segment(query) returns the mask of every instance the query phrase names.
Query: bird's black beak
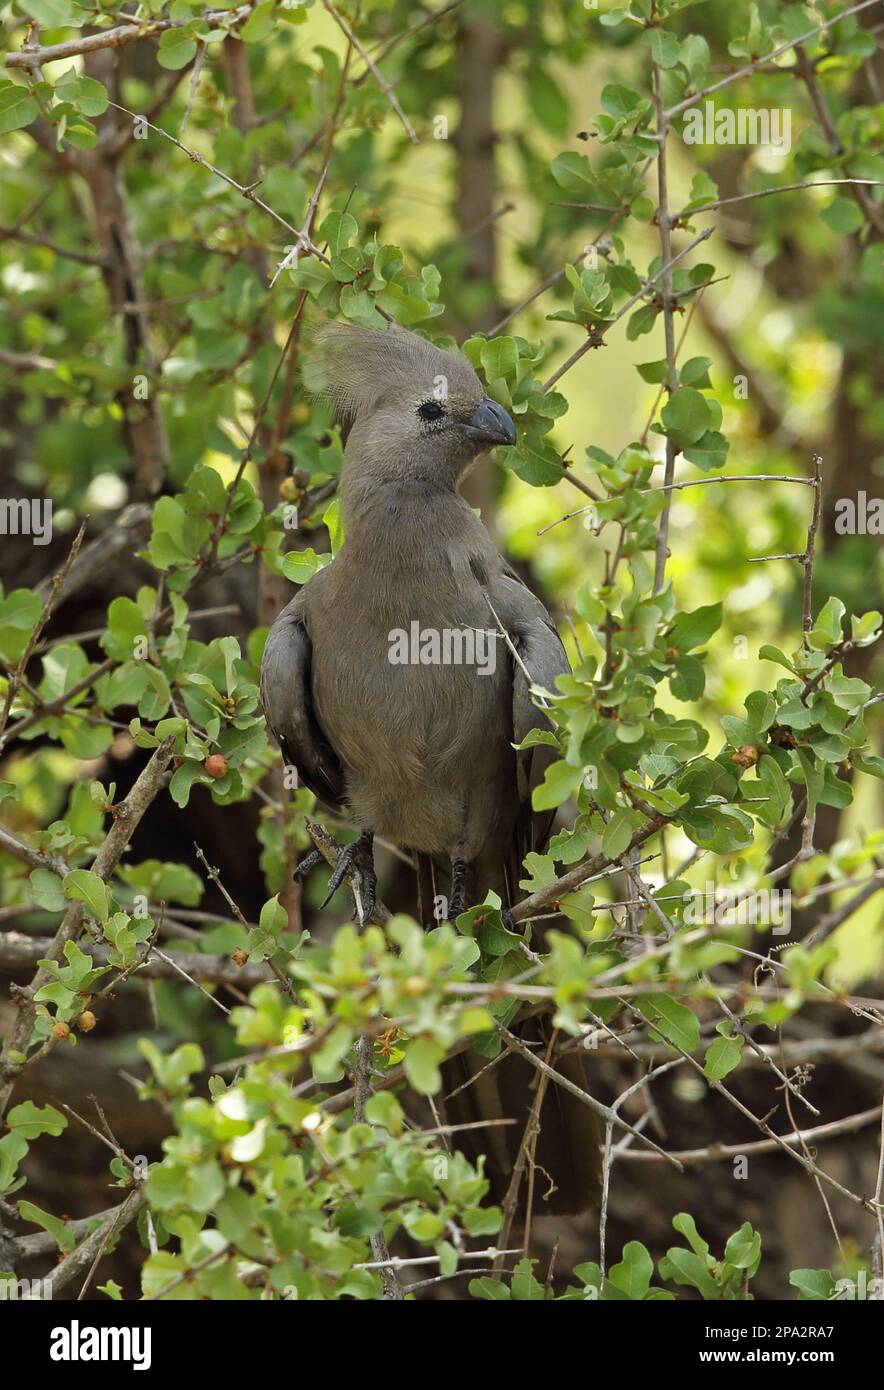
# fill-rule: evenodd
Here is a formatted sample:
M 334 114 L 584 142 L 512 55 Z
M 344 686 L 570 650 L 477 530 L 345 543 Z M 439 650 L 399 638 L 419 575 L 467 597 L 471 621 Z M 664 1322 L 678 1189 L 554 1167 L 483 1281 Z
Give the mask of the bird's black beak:
M 512 419 L 505 409 L 493 400 L 486 398 L 478 406 L 466 426 L 466 432 L 471 438 L 484 445 L 514 445 L 516 441 L 516 429 Z

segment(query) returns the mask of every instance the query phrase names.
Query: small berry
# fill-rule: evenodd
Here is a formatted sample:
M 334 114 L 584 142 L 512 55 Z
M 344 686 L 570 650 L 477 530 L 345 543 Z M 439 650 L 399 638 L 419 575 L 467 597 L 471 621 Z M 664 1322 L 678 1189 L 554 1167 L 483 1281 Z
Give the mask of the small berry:
M 740 746 L 739 750 L 733 754 L 732 761 L 737 765 L 744 768 L 748 768 L 756 765 L 759 759 L 758 749 L 752 745 L 745 744 Z

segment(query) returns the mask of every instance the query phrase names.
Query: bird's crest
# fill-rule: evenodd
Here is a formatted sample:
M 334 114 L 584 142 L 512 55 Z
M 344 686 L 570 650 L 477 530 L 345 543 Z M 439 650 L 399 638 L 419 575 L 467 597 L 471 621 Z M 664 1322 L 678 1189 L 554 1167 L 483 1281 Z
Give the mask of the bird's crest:
M 457 353 L 445 351 L 399 326 L 384 330 L 334 323 L 321 328 L 304 360 L 303 378 L 309 392 L 330 398 L 341 425 L 347 430 L 359 413 L 388 392 L 398 390 L 406 397 L 435 395 L 439 398 L 456 389 L 481 398 L 482 392 L 479 381 L 466 359 Z

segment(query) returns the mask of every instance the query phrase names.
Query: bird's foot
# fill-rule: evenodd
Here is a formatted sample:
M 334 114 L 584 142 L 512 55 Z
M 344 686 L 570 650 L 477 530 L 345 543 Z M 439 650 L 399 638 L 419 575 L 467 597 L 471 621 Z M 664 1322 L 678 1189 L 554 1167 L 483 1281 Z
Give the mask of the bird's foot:
M 320 864 L 325 862 L 322 856 L 318 850 L 314 849 L 307 854 L 295 867 L 292 876 L 293 880 L 297 882 L 303 880 L 312 870 Z
M 448 918 L 453 923 L 466 909 L 466 886 L 467 864 L 463 857 L 451 860 L 451 892 L 449 902 Z
M 367 925 L 375 908 L 377 883 L 373 860 L 373 832 L 363 832 L 356 841 L 345 846 L 341 851 L 329 881 L 325 898 L 320 906 L 320 910 L 325 908 L 345 878 L 349 879 L 356 903 L 358 920 L 361 926 Z

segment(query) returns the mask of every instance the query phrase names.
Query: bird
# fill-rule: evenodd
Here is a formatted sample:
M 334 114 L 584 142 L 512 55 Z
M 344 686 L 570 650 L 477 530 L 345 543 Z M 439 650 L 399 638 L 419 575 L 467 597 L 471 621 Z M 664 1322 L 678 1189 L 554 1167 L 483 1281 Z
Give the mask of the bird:
M 417 915 L 426 927 L 455 920 L 468 907 L 496 892 L 506 918 L 518 897 L 524 857 L 545 847 L 554 813 L 533 811 L 530 797 L 556 752 L 544 743 L 517 750 L 532 729 L 551 727 L 532 691 L 554 691 L 556 678 L 570 671 L 566 651 L 544 606 L 505 560 L 457 486 L 480 452 L 518 440 L 511 415 L 484 390 L 467 358 L 403 328 L 329 324 L 318 333 L 309 358 L 311 385 L 331 399 L 345 441 L 340 488 L 344 542 L 333 560 L 310 578 L 271 626 L 262 658 L 261 691 L 264 714 L 285 761 L 325 805 L 348 808 L 359 836 L 342 850 L 329 882 L 326 904 L 346 877 L 355 887 L 360 920 L 367 923 L 376 907 L 375 835 L 411 852 L 417 869 Z M 537 1161 L 551 1177 L 550 1211 L 582 1210 L 592 1200 L 597 1180 L 597 1135 L 592 1113 L 571 1094 L 552 1084 L 544 1098 Z M 464 1053 L 450 1062 L 446 1080 L 462 1082 L 456 1113 L 468 1120 L 528 1116 L 539 1073 L 523 1058 L 510 1054 L 491 1073 L 476 1053 Z M 494 1192 L 505 1192 L 516 1160 L 522 1127 L 491 1127 L 482 1141 Z M 547 1041 L 546 1022 L 529 1019 L 519 1036 L 536 1046 Z M 583 1083 L 582 1059 L 562 1058 L 569 1077 Z M 319 859 L 309 854 L 297 872 L 308 871 Z

